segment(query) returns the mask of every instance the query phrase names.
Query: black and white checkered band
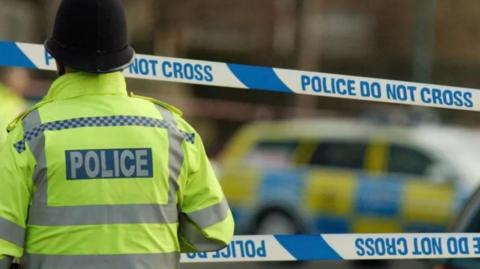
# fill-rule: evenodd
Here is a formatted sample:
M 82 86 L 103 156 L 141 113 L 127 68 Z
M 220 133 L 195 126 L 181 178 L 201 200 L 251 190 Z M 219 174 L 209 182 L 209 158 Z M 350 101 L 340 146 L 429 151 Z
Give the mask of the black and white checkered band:
M 140 126 L 156 128 L 175 129 L 177 128 L 167 121 L 158 119 L 140 116 L 121 116 L 89 117 L 85 117 L 44 123 L 30 130 L 25 131 L 23 139 L 15 144 L 14 146 L 18 153 L 23 153 L 26 149 L 26 143 L 41 135 L 46 131 L 56 131 L 87 127 L 105 127 L 128 126 Z M 195 141 L 195 134 L 178 130 L 186 141 L 193 144 Z

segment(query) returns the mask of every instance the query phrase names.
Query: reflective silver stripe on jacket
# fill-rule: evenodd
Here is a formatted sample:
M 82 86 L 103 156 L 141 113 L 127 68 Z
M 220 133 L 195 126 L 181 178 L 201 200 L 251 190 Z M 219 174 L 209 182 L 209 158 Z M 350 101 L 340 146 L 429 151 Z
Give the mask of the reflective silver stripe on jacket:
M 179 235 L 183 237 L 190 245 L 194 247 L 196 251 L 215 251 L 223 248 L 227 245 L 225 243 L 218 240 L 212 239 L 207 238 L 203 232 L 184 214 L 182 213 L 179 220 L 180 221 L 179 228 Z
M 46 160 L 45 147 L 45 135 L 39 135 L 28 141 L 28 145 L 33 154 L 35 158 L 36 163 L 33 175 L 33 181 L 37 188 L 33 198 L 34 204 L 33 206 L 38 206 L 47 207 L 47 189 L 48 189 Z M 38 110 L 34 110 L 23 120 L 23 124 L 24 132 L 26 132 L 33 129 L 37 126 L 41 125 L 41 121 L 40 116 Z
M 13 259 L 12 258 L 7 256 L 2 259 L 0 259 L 0 269 L 10 269 L 11 265 Z
M 228 216 L 229 208 L 228 204 L 225 198 L 220 202 L 218 203 L 198 211 L 187 213 L 188 217 L 198 226 L 203 229 L 213 225 L 222 221 Z
M 176 195 L 179 188 L 178 180 L 181 170 L 182 165 L 184 160 L 184 155 L 182 147 L 183 136 L 181 132 L 177 129 L 177 125 L 176 121 L 172 112 L 162 107 L 157 105 L 157 109 L 165 121 L 172 123 L 172 127 L 168 129 L 169 153 L 169 161 L 168 159 L 169 167 L 169 203 L 176 203 Z
M 34 170 L 33 179 L 37 189 L 34 195 L 32 204 L 29 210 L 28 225 L 54 226 L 77 225 L 114 224 L 167 223 L 178 223 L 178 212 L 176 204 L 176 195 L 178 188 L 178 179 L 183 162 L 183 156 L 182 143 L 184 139 L 183 135 L 176 127 L 175 121 L 170 111 L 157 107 L 164 120 L 170 121 L 170 127 L 167 128 L 169 140 L 169 158 L 168 162 L 169 174 L 169 188 L 168 192 L 169 202 L 167 205 L 158 205 L 154 204 L 140 205 L 136 204 L 128 205 L 102 205 L 80 206 L 69 206 L 49 207 L 47 204 L 47 198 L 48 184 L 44 134 L 39 135 L 27 140 L 28 145 L 34 156 L 36 161 L 36 165 Z M 38 110 L 33 110 L 23 121 L 24 132 L 42 124 Z
M 178 211 L 176 205 L 94 205 L 92 206 L 51 207 L 40 207 L 30 211 L 30 224 L 45 226 L 62 226 L 85 225 L 110 224 L 159 224 L 178 223 Z
M 49 255 L 27 254 L 22 258 L 22 269 L 105 269 L 174 269 L 178 268 L 180 256 L 180 253 L 160 253 L 156 254 L 135 254 L 113 255 Z
M 18 225 L 6 219 L 0 217 L 0 239 L 10 242 L 16 245 L 21 248 L 23 248 L 24 244 L 25 234 L 25 229 Z

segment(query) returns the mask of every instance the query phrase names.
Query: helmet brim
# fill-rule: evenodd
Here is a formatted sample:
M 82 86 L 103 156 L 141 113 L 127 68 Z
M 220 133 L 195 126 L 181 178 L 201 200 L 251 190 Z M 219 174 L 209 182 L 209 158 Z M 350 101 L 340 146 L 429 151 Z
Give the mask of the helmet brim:
M 94 53 L 82 49 L 69 46 L 64 46 L 59 42 L 54 39 L 50 39 L 45 42 L 45 49 L 57 60 L 66 66 L 77 70 L 92 73 L 109 73 L 123 70 L 129 66 L 133 61 L 135 56 L 135 52 L 133 48 L 129 46 L 127 46 L 118 50 L 110 51 L 98 51 Z

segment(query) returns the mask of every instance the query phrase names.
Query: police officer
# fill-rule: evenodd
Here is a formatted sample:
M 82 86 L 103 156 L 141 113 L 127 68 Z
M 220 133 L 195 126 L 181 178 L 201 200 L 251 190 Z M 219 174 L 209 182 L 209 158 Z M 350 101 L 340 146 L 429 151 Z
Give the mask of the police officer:
M 130 64 L 135 53 L 127 43 L 126 19 L 120 0 L 63 0 L 58 11 L 53 36 L 46 43 L 46 48 L 57 61 L 59 77 L 53 84 L 43 100 L 10 124 L 6 145 L 1 152 L 0 177 L 0 269 L 9 268 L 12 258 L 21 258 L 21 267 L 29 269 L 87 269 L 178 268 L 179 252 L 210 251 L 222 248 L 231 240 L 234 226 L 231 213 L 205 152 L 200 136 L 181 116 L 181 112 L 169 105 L 152 99 L 127 94 L 124 76 L 121 71 Z

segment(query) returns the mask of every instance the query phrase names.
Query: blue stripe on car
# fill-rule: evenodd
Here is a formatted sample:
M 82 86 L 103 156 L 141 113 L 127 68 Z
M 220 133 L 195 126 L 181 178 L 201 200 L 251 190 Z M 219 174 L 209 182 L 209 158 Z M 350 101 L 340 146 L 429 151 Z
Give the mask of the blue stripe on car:
M 365 174 L 361 174 L 359 177 L 359 184 L 356 193 L 357 195 L 355 205 L 357 214 L 372 216 L 392 217 L 398 215 L 401 207 L 401 202 L 403 194 L 404 181 L 401 180 L 400 177 L 392 176 L 369 176 Z

